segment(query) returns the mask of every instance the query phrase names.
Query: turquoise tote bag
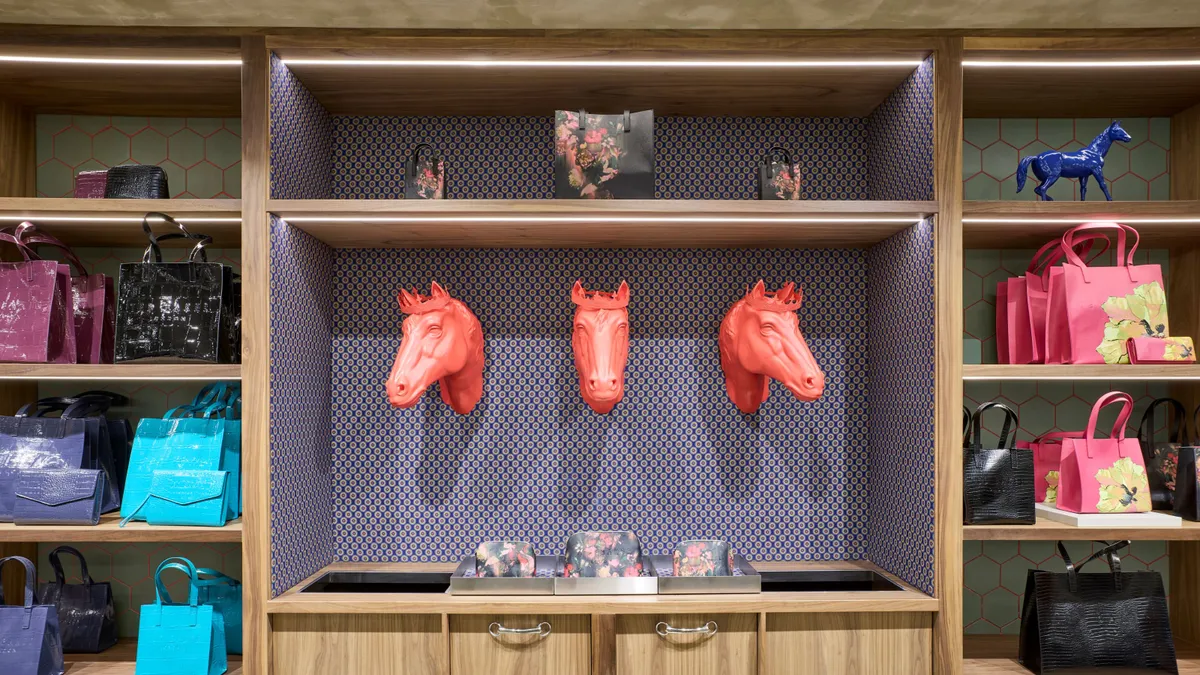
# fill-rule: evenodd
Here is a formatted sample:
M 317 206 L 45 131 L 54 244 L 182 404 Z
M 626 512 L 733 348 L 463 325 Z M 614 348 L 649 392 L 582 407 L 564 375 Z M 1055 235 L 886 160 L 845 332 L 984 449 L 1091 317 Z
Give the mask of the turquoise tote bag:
M 227 671 L 227 662 L 223 616 L 211 606 L 199 603 L 200 588 L 197 569 L 191 561 L 181 557 L 172 557 L 163 561 L 155 572 L 156 594 L 155 604 L 141 606 L 135 675 L 221 675 Z M 162 573 L 172 569 L 183 571 L 189 576 L 188 604 L 175 604 L 171 599 L 162 580 Z

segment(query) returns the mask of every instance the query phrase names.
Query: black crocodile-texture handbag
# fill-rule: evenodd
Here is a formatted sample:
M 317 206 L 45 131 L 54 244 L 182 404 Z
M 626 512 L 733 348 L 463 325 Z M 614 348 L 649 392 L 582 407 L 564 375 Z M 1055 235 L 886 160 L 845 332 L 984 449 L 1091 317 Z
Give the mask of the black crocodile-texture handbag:
M 1072 563 L 1061 541 L 1057 544 L 1066 567 L 1066 573 L 1028 570 L 1020 627 L 1019 656 L 1020 663 L 1035 673 L 1144 673 L 1157 672 L 1178 674 L 1178 669 L 1162 579 L 1159 573 L 1151 571 L 1122 572 L 1117 551 L 1129 545 L 1128 540 L 1114 543 L 1097 542 L 1105 546 L 1076 565 Z M 1096 558 L 1105 559 L 1111 570 L 1107 573 L 1079 573 L 1082 567 Z
M 971 441 L 964 449 L 964 525 L 998 524 L 1033 524 L 1035 520 L 1035 498 L 1033 454 L 1031 450 L 1014 448 L 1019 419 L 1013 410 L 998 402 L 988 402 L 979 406 L 971 417 Z M 1000 409 L 1006 416 L 996 448 L 985 448 L 982 439 L 982 413 L 992 409 Z
M 154 236 L 149 225 L 149 218 L 158 218 L 178 227 L 174 220 L 163 214 L 149 214 L 142 225 L 151 241 L 140 263 L 121 264 L 117 309 L 116 334 L 116 362 L 150 359 L 172 361 L 181 360 L 214 363 L 235 363 L 239 353 L 234 276 L 231 267 L 207 261 L 205 248 L 212 240 L 205 235 L 194 235 L 181 228 L 182 233 Z M 187 262 L 163 263 L 158 241 L 172 238 L 185 238 L 197 241 Z
M 137 199 L 166 199 L 170 198 L 167 176 L 164 170 L 159 166 L 134 164 L 114 167 L 107 170 L 104 198 Z

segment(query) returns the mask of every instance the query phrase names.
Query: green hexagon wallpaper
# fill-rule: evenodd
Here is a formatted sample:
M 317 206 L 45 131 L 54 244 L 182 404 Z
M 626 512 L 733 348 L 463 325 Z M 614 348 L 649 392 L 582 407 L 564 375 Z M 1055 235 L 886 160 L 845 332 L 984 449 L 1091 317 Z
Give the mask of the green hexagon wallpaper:
M 973 118 L 964 120 L 963 164 L 964 200 L 1034 200 L 1037 181 L 1030 171 L 1025 188 L 1017 194 L 1015 175 L 1020 158 L 1050 150 L 1075 151 L 1086 146 L 1109 125 L 1110 119 L 1014 119 Z M 1169 200 L 1170 118 L 1124 118 L 1120 123 L 1133 139 L 1128 143 L 1114 143 L 1106 158 L 1104 173 L 1114 200 Z M 1050 188 L 1049 195 L 1057 200 L 1079 201 L 1078 179 L 1062 179 Z M 1104 196 L 1094 181 L 1089 183 L 1089 200 L 1104 200 Z
M 239 118 L 187 118 L 38 115 L 36 123 L 37 190 L 40 197 L 70 197 L 73 193 L 75 175 L 81 171 L 97 170 L 128 163 L 150 164 L 164 167 L 171 196 L 175 198 L 236 198 L 240 196 L 240 177 L 241 126 Z

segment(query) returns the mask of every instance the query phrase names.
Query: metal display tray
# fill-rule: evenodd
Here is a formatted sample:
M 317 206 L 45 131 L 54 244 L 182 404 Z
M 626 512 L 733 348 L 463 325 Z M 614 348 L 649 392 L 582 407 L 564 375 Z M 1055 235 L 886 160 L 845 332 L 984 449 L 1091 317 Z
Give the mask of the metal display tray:
M 555 594 L 556 577 L 559 569 L 559 559 L 554 556 L 536 556 L 536 577 L 475 577 L 476 559 L 472 556 L 464 559 L 456 569 L 450 579 L 449 593 L 453 595 L 475 595 L 489 596 L 500 595 L 523 596 L 549 596 Z
M 570 596 L 603 595 L 657 595 L 659 591 L 657 572 L 650 556 L 642 556 L 643 568 L 641 577 L 614 577 L 610 578 L 590 577 L 577 577 L 565 578 L 560 576 L 555 579 L 555 595 Z
M 673 565 L 672 556 L 666 555 L 648 556 L 658 572 L 658 593 L 663 595 L 684 594 L 754 594 L 761 593 L 761 584 L 762 578 L 757 570 L 741 555 L 735 555 L 734 560 L 735 574 L 731 576 L 679 577 L 672 576 Z

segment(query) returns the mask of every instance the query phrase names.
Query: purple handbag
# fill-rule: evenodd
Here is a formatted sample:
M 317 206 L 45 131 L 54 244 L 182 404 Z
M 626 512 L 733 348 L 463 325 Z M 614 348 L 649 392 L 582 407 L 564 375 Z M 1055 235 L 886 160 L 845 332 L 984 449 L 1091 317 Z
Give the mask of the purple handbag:
M 49 363 L 74 363 L 76 358 L 75 342 L 67 302 L 71 296 L 69 268 L 54 261 L 37 260 L 35 255 L 13 235 L 0 232 L 0 241 L 16 245 L 23 258 L 24 262 L 0 263 L 0 362 Z
M 60 250 L 69 264 L 68 271 L 72 265 L 79 274 L 70 278 L 76 362 L 89 364 L 112 363 L 115 325 L 115 299 L 111 277 L 101 274 L 91 274 L 72 250 L 61 241 L 52 236 L 36 230 L 35 226 L 29 223 L 22 223 L 15 231 L 16 238 L 30 250 L 39 245 L 46 245 Z
M 3 604 L 2 589 L 0 589 L 0 652 L 3 656 L 3 675 L 64 675 L 64 662 L 57 608 L 53 605 L 35 604 L 35 584 L 37 575 L 33 563 L 24 557 L 10 556 L 0 560 L 0 571 L 9 560 L 21 563 L 25 566 L 25 589 L 23 605 L 8 606 Z
M 100 170 L 96 171 L 83 171 L 76 174 L 74 193 L 74 198 L 104 198 L 106 187 L 108 170 Z
M 24 417 L 0 417 L 0 522 L 11 522 L 13 518 L 15 495 L 15 484 L 18 473 L 24 469 L 79 469 L 84 467 L 87 439 L 85 420 L 71 419 Z
M 53 469 L 49 470 L 21 470 L 17 473 L 14 492 L 15 498 L 13 522 L 18 525 L 44 525 L 51 524 L 93 526 L 98 524 L 101 513 L 101 507 L 106 490 L 105 472 L 101 470 L 85 469 Z

